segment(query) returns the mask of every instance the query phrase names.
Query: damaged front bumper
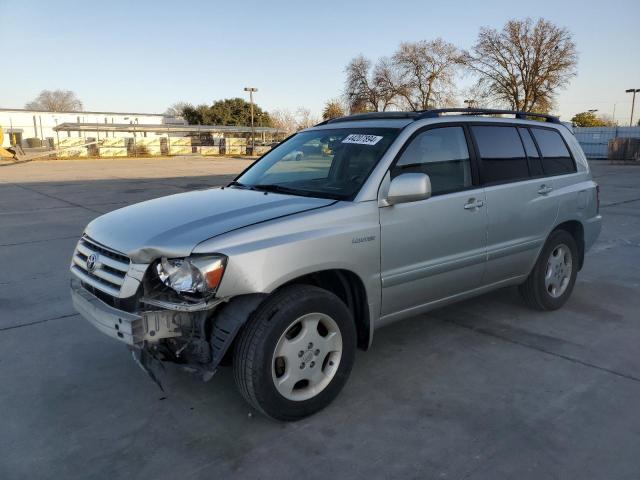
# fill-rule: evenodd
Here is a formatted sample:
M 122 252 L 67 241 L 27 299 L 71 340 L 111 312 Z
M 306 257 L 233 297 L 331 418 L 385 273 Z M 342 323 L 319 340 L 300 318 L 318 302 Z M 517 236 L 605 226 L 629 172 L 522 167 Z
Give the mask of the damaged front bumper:
M 84 288 L 80 281 L 71 279 L 71 296 L 73 305 L 80 315 L 104 334 L 127 345 L 139 366 L 162 388 L 158 375 L 162 368 L 161 360 L 174 361 L 190 372 L 200 374 L 204 380 L 211 379 L 219 362 L 213 364 L 212 350 L 205 333 L 205 321 L 212 308 L 209 303 L 203 311 L 151 310 L 132 313 L 117 309 L 106 303 Z
M 143 341 L 145 334 L 143 327 L 142 316 L 120 310 L 110 306 L 99 299 L 83 288 L 80 282 L 74 279 L 71 282 L 71 295 L 73 306 L 78 312 L 83 317 L 103 333 L 130 346 L 138 345 Z
M 71 279 L 71 292 L 72 302 L 75 308 L 82 316 L 103 333 L 130 346 L 140 345 L 145 342 L 155 343 L 163 339 L 174 338 L 183 336 L 184 332 L 193 331 L 199 313 L 210 311 L 225 300 L 217 300 L 203 303 L 201 309 L 189 308 L 167 302 L 156 302 L 157 306 L 161 306 L 166 309 L 142 311 L 138 314 L 128 312 L 114 308 L 101 300 L 85 289 L 79 281 Z M 152 304 L 150 300 L 145 303 Z
M 71 296 L 73 305 L 80 315 L 100 331 L 110 337 L 120 341 L 128 345 L 136 362 L 162 390 L 164 390 L 158 375 L 162 368 L 162 364 L 150 349 L 146 348 L 143 340 L 145 335 L 142 316 L 116 309 L 105 303 L 83 288 L 80 282 L 76 280 L 71 280 Z

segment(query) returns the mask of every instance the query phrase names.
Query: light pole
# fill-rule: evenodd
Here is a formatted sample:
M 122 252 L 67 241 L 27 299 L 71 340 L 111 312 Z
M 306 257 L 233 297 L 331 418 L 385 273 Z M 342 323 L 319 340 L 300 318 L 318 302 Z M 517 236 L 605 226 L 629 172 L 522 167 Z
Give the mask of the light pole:
M 625 90 L 626 93 L 633 93 L 632 102 L 631 114 L 630 121 L 630 126 L 633 126 L 634 104 L 635 106 L 635 96 L 637 92 L 640 92 L 640 89 L 632 89 L 634 88 Z
M 467 104 L 467 108 L 473 108 L 474 104 L 475 104 L 475 100 L 471 99 L 465 99 L 463 103 Z
M 590 113 L 594 113 L 598 111 L 598 109 L 589 109 L 588 112 Z
M 132 119 L 129 118 L 131 117 L 124 117 L 124 120 L 129 120 L 129 122 L 132 127 L 133 131 L 132 130 L 133 136 L 133 144 L 134 156 L 137 157 L 137 152 L 136 131 L 136 126 L 138 123 L 138 118 Z
M 243 90 L 249 92 L 250 96 L 251 119 L 251 123 L 252 145 L 252 155 L 255 155 L 255 142 L 254 119 L 254 110 L 253 93 L 258 91 L 258 89 L 253 87 L 245 87 Z
M 58 120 L 57 117 L 54 117 L 54 122 L 55 120 L 56 127 L 55 132 L 56 130 L 56 136 L 57 142 L 56 149 L 59 148 L 59 131 L 57 129 L 58 124 Z

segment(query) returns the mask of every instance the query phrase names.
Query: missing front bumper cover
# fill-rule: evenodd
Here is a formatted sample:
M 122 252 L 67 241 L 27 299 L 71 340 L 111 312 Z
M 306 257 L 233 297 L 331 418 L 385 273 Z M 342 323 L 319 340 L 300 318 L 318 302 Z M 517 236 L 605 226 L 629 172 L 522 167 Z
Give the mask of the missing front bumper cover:
M 134 360 L 140 367 L 158 386 L 163 392 L 164 390 L 159 375 L 165 370 L 161 360 L 154 351 L 146 346 L 136 346 L 131 348 L 132 356 Z
M 72 302 L 75 308 L 80 314 L 83 317 L 103 333 L 128 345 L 134 345 L 142 341 L 144 336 L 142 329 L 141 316 L 136 314 L 119 310 L 105 303 L 82 287 L 80 281 L 71 280 L 71 292 Z
M 218 362 L 212 363 L 212 351 L 205 326 L 210 309 L 193 312 L 170 310 L 153 310 L 137 313 L 126 312 L 112 307 L 85 289 L 79 281 L 71 280 L 71 295 L 74 306 L 80 314 L 100 331 L 113 338 L 128 345 L 136 362 L 162 390 L 160 375 L 164 370 L 163 361 L 173 361 L 189 372 L 196 374 L 206 381 L 214 375 Z M 225 301 L 219 299 L 216 304 Z

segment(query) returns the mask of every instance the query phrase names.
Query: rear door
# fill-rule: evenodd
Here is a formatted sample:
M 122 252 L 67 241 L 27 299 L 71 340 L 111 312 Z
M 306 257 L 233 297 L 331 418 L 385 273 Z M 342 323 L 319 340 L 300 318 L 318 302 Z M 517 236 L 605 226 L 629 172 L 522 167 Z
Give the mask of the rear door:
M 459 124 L 428 128 L 418 132 L 406 145 L 390 172 L 392 179 L 404 173 L 421 172 L 430 175 L 433 196 L 426 200 L 394 205 L 380 208 L 382 284 L 382 315 L 390 320 L 416 312 L 423 305 L 478 287 L 481 283 L 486 257 L 486 218 L 483 189 L 478 185 L 477 172 L 472 164 L 466 129 Z
M 559 205 L 558 198 L 553 193 L 553 179 L 544 175 L 540 155 L 527 128 L 519 128 L 515 125 L 493 124 L 484 123 L 472 125 L 471 130 L 479 157 L 480 173 L 485 188 L 488 223 L 487 252 L 487 267 L 483 282 L 487 285 L 528 274 L 539 250 L 555 222 Z

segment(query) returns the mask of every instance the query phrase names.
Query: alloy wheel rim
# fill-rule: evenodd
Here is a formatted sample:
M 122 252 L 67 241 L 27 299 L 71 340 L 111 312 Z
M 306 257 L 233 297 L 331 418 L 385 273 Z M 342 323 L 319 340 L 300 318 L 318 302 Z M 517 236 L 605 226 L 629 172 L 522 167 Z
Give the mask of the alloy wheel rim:
M 340 363 L 342 352 L 342 336 L 336 322 L 326 314 L 320 313 L 309 313 L 298 318 L 286 328 L 276 345 L 273 355 L 271 366 L 273 382 L 278 392 L 288 400 L 299 401 L 307 400 L 317 395 L 327 387 L 335 375 Z
M 564 244 L 558 244 L 552 251 L 549 257 L 545 274 L 545 287 L 549 295 L 555 299 L 563 295 L 568 286 L 571 278 L 572 270 L 572 257 L 570 249 Z

